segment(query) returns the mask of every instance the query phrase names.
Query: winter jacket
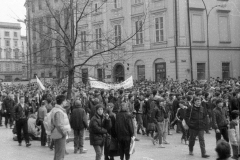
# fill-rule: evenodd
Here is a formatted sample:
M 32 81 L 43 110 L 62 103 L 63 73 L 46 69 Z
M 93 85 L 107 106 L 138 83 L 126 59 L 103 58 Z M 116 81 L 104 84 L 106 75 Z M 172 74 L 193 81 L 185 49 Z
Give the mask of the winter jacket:
M 112 127 L 110 119 L 105 119 L 105 117 L 103 116 L 101 116 L 96 113 L 92 118 L 90 122 L 89 128 L 90 136 L 90 145 L 97 146 L 103 146 L 106 135 L 111 128 Z
M 118 140 L 130 140 L 133 135 L 134 135 L 134 131 L 132 118 L 130 114 L 126 111 L 120 111 L 116 116 L 116 120 L 115 127 Z
M 2 105 L 3 112 L 5 109 L 7 113 L 13 113 L 14 109 L 14 107 L 16 104 L 14 100 L 8 97 L 4 99 Z
M 185 105 L 184 108 L 179 108 L 177 112 L 177 115 L 176 115 L 178 119 L 182 120 L 185 119 L 186 115 L 186 112 L 187 108 Z
M 164 108 L 163 110 L 163 107 L 156 105 L 151 115 L 152 121 L 156 124 L 159 122 L 163 122 L 165 118 L 166 119 L 168 116 L 165 110 Z
M 213 111 L 213 127 L 214 129 L 218 129 L 227 128 L 228 123 L 227 118 L 227 112 L 224 108 L 216 107 Z
M 205 130 L 206 126 L 207 118 L 207 112 L 205 108 L 201 106 L 199 107 L 194 106 L 192 107 L 188 107 L 187 111 L 186 112 L 186 116 L 185 120 L 190 129 L 201 131 L 199 130 Z
M 81 130 L 85 128 L 88 128 L 88 125 L 86 113 L 84 109 L 79 105 L 76 105 L 73 109 L 71 114 L 70 121 L 71 128 L 74 130 Z
M 230 104 L 231 106 L 231 111 L 235 110 L 239 110 L 240 109 L 239 104 L 240 106 L 238 99 L 235 97 L 234 96 L 231 100 Z
M 14 107 L 14 118 L 17 122 L 19 119 L 28 119 L 28 118 L 30 111 L 30 110 L 27 104 L 24 104 L 24 108 L 22 107 L 20 103 L 18 104 Z

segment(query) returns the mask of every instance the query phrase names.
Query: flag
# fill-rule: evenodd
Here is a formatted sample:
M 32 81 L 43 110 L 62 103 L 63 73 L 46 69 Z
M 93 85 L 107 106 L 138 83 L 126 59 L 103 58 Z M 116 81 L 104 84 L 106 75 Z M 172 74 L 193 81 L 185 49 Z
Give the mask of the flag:
M 39 86 L 42 90 L 45 90 L 45 88 L 42 83 L 38 78 L 36 75 L 37 82 Z

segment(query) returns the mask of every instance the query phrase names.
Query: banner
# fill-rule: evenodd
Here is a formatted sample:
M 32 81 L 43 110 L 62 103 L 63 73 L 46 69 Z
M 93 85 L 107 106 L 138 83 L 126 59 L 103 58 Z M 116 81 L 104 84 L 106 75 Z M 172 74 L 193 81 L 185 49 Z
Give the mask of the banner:
M 36 75 L 36 79 L 39 86 L 42 90 L 45 90 L 45 88 L 42 83 L 38 78 Z
M 133 80 L 132 75 L 131 77 L 124 81 L 124 82 L 117 84 L 109 84 L 102 82 L 96 80 L 96 79 L 89 77 L 89 82 L 91 87 L 94 88 L 105 89 L 107 90 L 112 89 L 116 90 L 122 88 L 126 89 L 129 88 L 133 87 Z

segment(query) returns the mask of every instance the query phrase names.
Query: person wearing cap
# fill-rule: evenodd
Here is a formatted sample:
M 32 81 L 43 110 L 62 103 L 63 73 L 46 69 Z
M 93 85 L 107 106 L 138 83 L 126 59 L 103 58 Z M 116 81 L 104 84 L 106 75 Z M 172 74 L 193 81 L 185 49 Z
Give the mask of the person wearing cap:
M 231 115 L 232 119 L 229 126 L 228 132 L 231 146 L 233 155 L 232 158 L 237 160 L 239 158 L 240 152 L 240 142 L 239 133 L 240 135 L 239 130 L 240 132 L 239 127 L 239 110 L 235 110 L 231 112 Z
M 88 128 L 87 116 L 85 111 L 80 100 L 75 100 L 73 104 L 73 108 L 70 119 L 70 123 L 71 127 L 74 131 L 74 151 L 75 155 L 79 150 L 80 152 L 80 154 L 86 153 L 86 150 L 83 149 L 84 141 L 84 129 Z
M 228 133 L 228 116 L 227 112 L 223 107 L 223 103 L 222 99 L 218 99 L 216 102 L 217 107 L 215 109 L 214 107 L 213 114 L 213 128 L 215 129 L 216 135 L 216 141 L 217 141 L 221 139 L 221 137 L 222 135 L 224 139 L 228 142 L 229 142 Z
M 104 107 L 103 104 L 98 104 L 94 107 L 96 107 L 96 111 L 94 116 L 92 117 L 89 125 L 90 139 L 90 146 L 91 144 L 94 148 L 96 155 L 95 160 L 101 160 L 101 159 L 103 152 L 104 140 L 106 136 L 106 135 L 111 128 L 112 127 L 111 123 L 111 119 L 110 119 L 108 114 L 103 115 L 103 111 Z
M 189 128 L 189 136 L 190 134 L 189 141 L 189 155 L 194 155 L 193 152 L 193 148 L 195 144 L 196 137 L 198 136 L 199 140 L 200 147 L 202 156 L 202 158 L 207 158 L 210 156 L 206 154 L 205 143 L 204 136 L 204 132 L 206 125 L 207 112 L 204 107 L 201 106 L 201 100 L 198 96 L 194 99 L 194 103 L 192 107 L 188 107 L 188 108 L 186 111 L 186 116 L 185 121 Z

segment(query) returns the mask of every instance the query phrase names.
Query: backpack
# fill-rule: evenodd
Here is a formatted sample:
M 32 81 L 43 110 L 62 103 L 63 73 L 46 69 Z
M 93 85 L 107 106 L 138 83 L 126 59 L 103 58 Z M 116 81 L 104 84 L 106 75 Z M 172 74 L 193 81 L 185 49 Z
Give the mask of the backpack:
M 51 111 L 48 113 L 47 114 L 44 118 L 44 121 L 43 122 L 46 132 L 47 135 L 51 135 L 51 131 L 53 130 L 54 126 L 52 122 L 52 118 L 51 120 L 52 116 L 52 111 Z

